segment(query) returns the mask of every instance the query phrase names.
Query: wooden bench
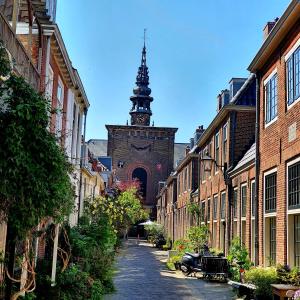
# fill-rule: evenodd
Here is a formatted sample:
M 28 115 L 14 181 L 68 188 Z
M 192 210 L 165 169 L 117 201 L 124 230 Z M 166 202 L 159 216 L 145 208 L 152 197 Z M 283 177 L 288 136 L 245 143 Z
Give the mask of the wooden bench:
M 294 296 L 295 291 L 299 290 L 300 288 L 296 286 L 284 284 L 271 284 L 272 287 L 273 297 L 275 300 L 277 295 L 277 299 L 284 300 L 289 299 Z

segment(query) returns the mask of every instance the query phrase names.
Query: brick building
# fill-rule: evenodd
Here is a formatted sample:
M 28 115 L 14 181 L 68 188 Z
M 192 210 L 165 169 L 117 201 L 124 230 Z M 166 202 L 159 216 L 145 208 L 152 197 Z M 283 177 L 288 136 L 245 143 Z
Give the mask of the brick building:
M 116 170 L 116 175 L 119 181 L 128 181 L 136 178 L 141 182 L 141 186 L 143 197 L 143 205 L 156 216 L 156 196 L 158 192 L 158 182 L 165 180 L 173 170 L 174 158 L 174 141 L 177 128 L 171 128 L 150 126 L 150 118 L 152 114 L 151 107 L 151 103 L 153 99 L 150 95 L 152 90 L 148 87 L 149 83 L 148 68 L 146 62 L 146 48 L 144 44 L 142 55 L 142 59 L 136 80 L 136 86 L 130 99 L 132 102 L 132 109 L 130 110 L 131 120 L 131 125 L 106 125 L 108 132 L 108 146 L 107 153 L 112 159 L 113 169 Z
M 74 165 L 74 170 L 70 177 L 74 186 L 75 194 L 74 203 L 75 211 L 69 218 L 71 225 L 75 225 L 84 199 L 80 199 L 82 185 L 80 179 L 82 175 L 81 164 L 81 146 L 84 122 L 89 105 L 87 97 L 78 72 L 73 67 L 58 27 L 55 22 L 56 0 L 39 0 L 35 1 L 27 0 L 16 1 L 10 0 L 0 0 L 0 14 L 1 30 L 0 35 L 9 54 L 15 62 L 13 71 L 27 80 L 37 91 L 42 93 L 49 101 L 51 108 L 59 110 L 57 114 L 51 114 L 49 121 L 49 130 L 56 135 L 58 142 L 65 150 L 70 162 Z M 45 253 L 45 240 L 39 237 L 36 242 L 36 256 L 42 258 Z M 0 226 L 0 251 L 5 251 L 5 242 L 6 236 L 5 225 L 3 222 Z M 56 249 L 54 245 L 53 257 L 52 280 L 55 281 L 56 259 Z M 44 230 L 52 221 L 47 219 L 36 225 L 39 230 Z M 59 239 L 57 233 L 55 240 Z M 26 278 L 24 274 L 22 283 Z
M 268 23 L 264 30 L 265 34 L 265 40 L 250 65 L 248 69 L 256 75 L 259 86 L 257 113 L 259 127 L 257 132 L 256 141 L 258 151 L 257 156 L 257 171 L 258 185 L 257 197 L 259 204 L 258 208 L 259 218 L 259 264 L 264 265 L 283 263 L 292 266 L 300 266 L 300 210 L 300 100 L 300 2 L 293 0 L 280 18 Z
M 242 188 L 243 198 L 240 192 L 236 193 L 236 206 L 232 207 L 234 191 L 241 188 L 240 184 L 247 182 L 246 178 L 241 177 L 240 171 L 247 173 L 247 169 L 240 169 L 240 165 L 246 167 L 243 161 L 243 157 L 247 157 L 247 151 L 253 152 L 252 146 L 255 139 L 255 121 L 256 87 L 255 76 L 251 75 L 248 79 L 234 78 L 230 81 L 230 90 L 224 90 L 217 96 L 217 114 L 206 130 L 202 130 L 191 142 L 191 150 L 187 150 L 186 156 L 175 169 L 176 174 L 177 190 L 176 200 L 173 205 L 174 209 L 173 219 L 174 225 L 174 238 L 178 239 L 186 236 L 187 229 L 193 224 L 187 205 L 192 202 L 196 203 L 200 206 L 202 218 L 201 222 L 208 225 L 210 232 L 210 246 L 221 249 L 226 252 L 235 230 L 234 235 L 242 236 L 242 232 L 246 230 L 244 210 L 233 217 L 233 211 L 242 210 L 241 201 L 245 202 L 245 188 Z M 204 158 L 209 158 L 212 164 L 208 172 L 205 166 Z M 172 236 L 168 228 L 167 235 Z

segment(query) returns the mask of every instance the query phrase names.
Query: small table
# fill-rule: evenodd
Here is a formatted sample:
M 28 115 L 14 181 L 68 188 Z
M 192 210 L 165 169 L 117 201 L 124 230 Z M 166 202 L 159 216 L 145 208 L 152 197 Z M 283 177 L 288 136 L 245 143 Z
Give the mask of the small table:
M 273 293 L 273 295 L 278 295 L 280 300 L 285 300 L 283 299 L 287 298 L 286 294 L 288 290 L 292 290 L 295 291 L 300 289 L 300 287 L 295 286 L 286 284 L 271 284 Z

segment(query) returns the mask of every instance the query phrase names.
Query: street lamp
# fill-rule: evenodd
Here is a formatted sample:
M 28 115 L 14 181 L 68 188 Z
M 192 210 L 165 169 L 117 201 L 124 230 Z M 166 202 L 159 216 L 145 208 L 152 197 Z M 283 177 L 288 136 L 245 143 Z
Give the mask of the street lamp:
M 224 179 L 227 184 L 228 179 L 227 168 L 227 163 L 224 163 L 224 165 L 218 165 L 218 164 L 215 159 L 214 159 L 211 157 L 206 153 L 202 158 L 200 156 L 200 160 L 202 161 L 204 168 L 204 172 L 210 174 L 212 169 L 212 165 L 214 164 L 219 168 L 221 168 L 224 178 Z

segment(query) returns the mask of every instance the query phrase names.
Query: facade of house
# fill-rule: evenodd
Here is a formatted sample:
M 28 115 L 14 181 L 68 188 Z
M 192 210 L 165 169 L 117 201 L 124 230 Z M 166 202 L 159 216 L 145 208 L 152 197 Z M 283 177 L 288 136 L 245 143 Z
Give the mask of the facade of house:
M 265 29 L 265 39 L 261 47 L 248 68 L 251 72 L 255 73 L 259 84 L 259 99 L 257 108 L 259 128 L 257 135 L 257 144 L 258 152 L 257 161 L 258 191 L 257 191 L 259 219 L 259 264 L 267 266 L 271 264 L 280 263 L 300 267 L 300 210 L 300 87 L 300 1 L 292 1 L 280 19 L 268 23 Z
M 251 260 L 257 264 L 267 266 L 279 263 L 291 266 L 300 266 L 300 120 L 300 1 L 292 0 L 282 16 L 267 24 L 264 30 L 264 42 L 247 69 L 252 73 L 248 79 L 233 79 L 230 83 L 230 90 L 222 91 L 218 99 L 218 113 L 197 143 L 200 155 L 198 198 L 203 217 L 201 222 L 208 225 L 210 230 L 210 246 L 227 252 L 232 239 L 238 235 L 248 250 Z M 180 217 L 174 220 L 175 228 L 179 227 L 180 232 L 185 232 L 185 221 Z M 208 158 L 213 158 L 211 167 L 206 169 Z M 225 100 L 227 93 L 229 100 Z M 177 235 L 175 239 L 183 235 Z
M 55 22 L 56 0 L 38 1 L 19 1 L 1 0 L 0 5 L 0 20 L 1 26 L 0 37 L 11 61 L 15 74 L 21 76 L 39 92 L 43 93 L 52 109 L 58 113 L 49 115 L 49 130 L 56 135 L 58 142 L 65 151 L 68 158 L 74 169 L 70 177 L 75 189 L 74 205 L 75 209 L 69 218 L 70 225 L 77 225 L 79 215 L 81 183 L 80 179 L 82 175 L 81 160 L 82 135 L 84 135 L 85 123 L 89 103 L 84 88 L 77 70 L 73 67 L 58 27 Z M 42 259 L 45 255 L 46 241 L 42 238 L 38 238 L 36 242 L 36 256 Z M 93 182 L 95 193 L 100 193 L 103 188 L 103 180 L 99 174 L 94 174 Z M 0 251 L 5 252 L 6 227 L 3 222 L 0 226 Z M 52 278 L 55 282 L 55 274 L 57 254 L 57 248 L 55 244 L 58 238 L 58 229 L 56 233 L 53 251 Z M 51 220 L 46 219 L 37 224 L 39 231 L 50 225 Z
M 201 212 L 201 223 L 208 225 L 210 233 L 209 243 L 211 247 L 227 252 L 231 239 L 235 236 L 241 236 L 246 229 L 245 222 L 245 188 L 243 188 L 243 198 L 239 192 L 236 196 L 236 203 L 234 208 L 228 203 L 233 203 L 234 190 L 241 189 L 240 185 L 246 182 L 246 178 L 239 178 L 238 173 L 233 173 L 236 177 L 230 177 L 230 172 L 234 171 L 255 140 L 255 125 L 256 85 L 255 76 L 251 75 L 248 79 L 234 78 L 230 81 L 230 90 L 224 90 L 217 96 L 217 115 L 204 132 L 204 130 L 192 141 L 191 150 L 187 151 L 186 156 L 176 168 L 177 191 L 174 214 L 174 239 L 185 238 L 189 227 L 197 223 L 194 217 L 189 213 L 188 204 L 192 202 L 197 203 Z M 214 162 L 209 170 L 205 168 L 204 157 L 208 157 Z M 243 212 L 240 200 L 244 202 Z

